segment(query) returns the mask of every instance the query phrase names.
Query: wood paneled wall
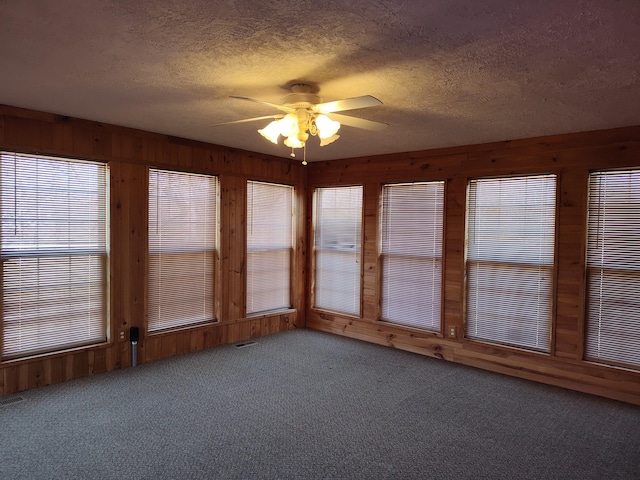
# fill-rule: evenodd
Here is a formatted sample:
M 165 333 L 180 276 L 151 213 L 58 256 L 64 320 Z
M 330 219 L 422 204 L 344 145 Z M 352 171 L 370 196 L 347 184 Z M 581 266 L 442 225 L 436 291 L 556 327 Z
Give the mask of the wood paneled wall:
M 0 363 L 0 395 L 130 366 L 129 328 L 136 325 L 145 331 L 147 244 L 147 170 L 148 166 L 218 175 L 220 182 L 220 267 L 218 277 L 218 323 L 142 337 L 138 354 L 141 363 L 294 328 L 308 327 L 533 380 L 640 404 L 640 372 L 590 363 L 583 360 L 585 249 L 587 178 L 591 169 L 640 167 L 640 127 L 634 127 L 471 146 L 315 163 L 303 167 L 297 162 L 135 130 L 0 105 L 0 149 L 4 150 L 109 162 L 111 178 L 111 316 L 110 339 L 106 344 Z M 557 271 L 551 354 L 542 354 L 466 340 L 464 336 L 464 255 L 466 188 L 469 178 L 531 173 L 557 173 L 559 183 Z M 379 197 L 382 183 L 446 180 L 443 310 L 443 333 L 455 328 L 454 338 L 379 321 L 380 277 L 378 246 Z M 360 184 L 364 185 L 363 306 L 361 318 L 354 318 L 316 310 L 307 304 L 306 285 L 312 285 L 307 254 L 313 187 Z M 297 220 L 293 280 L 293 309 L 281 314 L 245 318 L 245 184 L 248 179 L 295 185 L 296 199 Z
M 109 163 L 111 180 L 110 203 L 111 252 L 110 277 L 111 314 L 110 339 L 106 344 L 0 363 L 0 396 L 131 365 L 131 346 L 128 336 L 130 327 L 139 326 L 141 334 L 137 359 L 141 363 L 304 326 L 306 263 L 306 246 L 305 215 L 299 215 L 293 265 L 293 309 L 280 314 L 245 317 L 245 259 L 246 180 L 256 180 L 294 185 L 296 193 L 296 211 L 306 212 L 305 186 L 307 169 L 297 162 L 130 129 L 0 105 L 0 150 L 103 161 Z M 220 183 L 220 266 L 217 278 L 217 323 L 153 335 L 145 335 L 147 248 L 147 170 L 149 166 L 175 170 L 217 175 Z
M 362 315 L 356 318 L 318 310 L 308 306 L 306 327 L 347 336 L 502 373 L 640 404 L 640 372 L 600 365 L 583 360 L 585 295 L 585 246 L 588 173 L 596 169 L 640 167 L 640 126 L 618 129 L 409 153 L 369 157 L 309 164 L 308 201 L 310 218 L 314 187 L 362 184 L 364 188 Z M 555 172 L 558 176 L 559 202 L 557 209 L 557 267 L 551 353 L 543 354 L 471 341 L 464 338 L 465 319 L 464 261 L 466 186 L 470 178 Z M 378 250 L 380 186 L 387 183 L 424 181 L 444 180 L 446 184 L 444 248 L 443 309 L 442 335 L 379 321 L 380 264 Z M 456 335 L 448 335 L 452 327 Z

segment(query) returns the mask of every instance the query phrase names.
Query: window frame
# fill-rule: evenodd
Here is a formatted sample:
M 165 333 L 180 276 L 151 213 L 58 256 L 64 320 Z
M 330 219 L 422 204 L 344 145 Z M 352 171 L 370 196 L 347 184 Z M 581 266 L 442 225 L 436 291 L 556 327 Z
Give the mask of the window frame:
M 4 301 L 4 281 L 1 282 L 0 303 L 0 363 L 14 362 L 45 355 L 51 355 L 98 347 L 111 344 L 113 340 L 111 312 L 111 236 L 110 231 L 111 215 L 110 200 L 111 192 L 110 169 L 109 163 L 95 160 L 46 155 L 24 153 L 20 152 L 1 150 L 0 154 L 15 158 L 20 157 L 28 159 L 58 162 L 69 164 L 84 164 L 93 165 L 102 169 L 97 178 L 103 181 L 102 186 L 105 191 L 96 191 L 98 198 L 103 200 L 102 211 L 104 216 L 103 234 L 99 235 L 104 243 L 98 246 L 99 250 L 94 251 L 90 248 L 73 248 L 69 245 L 65 250 L 58 247 L 43 251 L 38 248 L 39 242 L 33 250 L 27 250 L 27 255 L 22 254 L 26 251 L 20 248 L 14 253 L 6 256 L 2 248 L 3 258 L 0 264 L 0 276 L 4 278 L 6 262 L 13 258 L 51 258 L 58 257 L 71 259 L 77 257 L 99 257 L 99 263 L 101 267 L 101 293 L 102 314 L 101 319 L 98 323 L 102 333 L 101 337 L 79 342 L 53 344 L 40 348 L 4 355 L 5 314 Z
M 608 268 L 602 264 L 598 267 L 591 267 L 589 261 L 590 231 L 591 217 L 590 212 L 592 193 L 591 186 L 593 178 L 599 175 L 612 175 L 629 173 L 636 174 L 640 177 L 640 166 L 634 167 L 602 169 L 592 170 L 588 172 L 587 179 L 587 198 L 585 208 L 584 266 L 584 276 L 582 328 L 582 354 L 580 358 L 584 361 L 593 364 L 601 365 L 610 368 L 621 368 L 636 371 L 640 371 L 640 360 L 637 364 L 617 360 L 600 356 L 591 356 L 588 351 L 589 337 L 590 298 L 589 294 L 592 270 L 600 271 L 601 276 L 608 271 L 621 269 Z M 637 277 L 640 283 L 640 268 L 635 270 L 629 269 L 633 276 Z M 604 283 L 605 282 L 601 282 L 601 290 Z M 640 325 L 637 330 L 640 334 Z M 596 235 L 599 237 L 599 230 Z M 602 297 L 599 297 L 601 302 Z M 605 206 L 612 206 L 608 204 Z
M 220 228 L 221 222 L 221 184 L 219 175 L 197 171 L 183 170 L 160 167 L 149 165 L 146 170 L 147 194 L 146 207 L 147 205 L 146 224 L 147 228 L 145 282 L 145 300 L 144 333 L 145 337 L 161 336 L 179 331 L 196 329 L 220 323 L 220 311 L 221 269 L 220 252 L 221 232 Z M 215 218 L 214 227 L 215 236 L 213 254 L 212 288 L 213 318 L 189 323 L 150 330 L 149 326 L 150 310 L 151 257 L 150 238 L 151 223 L 149 219 L 150 211 L 150 175 L 153 170 L 172 174 L 200 176 L 215 180 L 215 203 L 212 207 Z
M 259 316 L 276 313 L 294 310 L 294 275 L 295 263 L 296 223 L 296 186 L 288 184 L 247 179 L 246 184 L 247 189 L 246 216 L 245 255 L 247 265 L 245 279 L 245 316 L 249 317 Z M 249 183 L 288 188 L 291 196 L 291 209 L 290 213 L 291 217 L 291 229 L 289 253 L 289 305 L 270 309 L 249 312 L 248 306 L 249 294 L 249 254 L 250 250 L 249 243 L 249 211 L 250 205 L 248 191 Z
M 403 328 L 415 329 L 423 333 L 432 334 L 442 337 L 444 324 L 444 310 L 445 298 L 444 294 L 445 266 L 445 252 L 446 210 L 447 188 L 446 181 L 435 179 L 433 180 L 423 180 L 411 182 L 396 182 L 384 183 L 380 185 L 379 206 L 378 223 L 379 221 L 378 236 L 378 269 L 379 273 L 378 278 L 378 321 L 391 325 Z M 421 185 L 439 185 L 442 191 L 441 202 L 441 217 L 440 221 L 441 225 L 440 240 L 440 256 L 436 258 L 431 256 L 425 257 L 437 261 L 440 265 L 440 273 L 439 280 L 440 284 L 439 293 L 439 319 L 437 329 L 430 328 L 411 324 L 409 322 L 403 323 L 383 318 L 384 305 L 385 271 L 384 265 L 385 261 L 384 245 L 385 233 L 385 188 L 389 188 L 407 186 L 418 186 Z
M 557 290 L 558 262 L 559 229 L 561 183 L 561 175 L 557 172 L 542 171 L 542 172 L 511 173 L 504 175 L 468 177 L 465 196 L 464 241 L 463 273 L 464 277 L 463 288 L 463 306 L 462 310 L 463 330 L 463 340 L 490 345 L 493 348 L 503 348 L 520 351 L 529 354 L 550 356 L 554 354 L 555 348 L 555 337 L 557 310 Z M 550 295 L 548 333 L 549 341 L 547 349 L 535 348 L 515 343 L 502 342 L 489 339 L 473 338 L 468 335 L 469 323 L 469 254 L 470 244 L 469 239 L 470 217 L 470 183 L 486 180 L 501 180 L 540 177 L 554 177 L 555 183 L 554 207 L 553 211 L 554 219 L 553 226 L 554 230 L 552 246 L 553 255 L 552 262 L 549 269 L 550 273 Z M 517 262 L 507 262 L 511 265 Z
M 364 184 L 345 184 L 347 185 L 329 186 L 315 186 L 311 192 L 312 198 L 311 224 L 310 226 L 311 258 L 310 295 L 310 303 L 311 309 L 318 311 L 327 312 L 353 318 L 361 318 L 363 313 L 363 276 L 364 268 L 363 264 L 364 254 L 364 228 L 365 206 L 366 197 Z M 317 300 L 316 289 L 317 291 L 318 263 L 317 258 L 319 250 L 316 244 L 316 233 L 318 229 L 318 192 L 322 190 L 348 188 L 358 187 L 361 189 L 360 222 L 360 247 L 358 260 L 360 264 L 359 275 L 358 301 L 356 302 L 358 306 L 358 312 L 355 314 L 330 309 L 325 307 L 317 306 Z

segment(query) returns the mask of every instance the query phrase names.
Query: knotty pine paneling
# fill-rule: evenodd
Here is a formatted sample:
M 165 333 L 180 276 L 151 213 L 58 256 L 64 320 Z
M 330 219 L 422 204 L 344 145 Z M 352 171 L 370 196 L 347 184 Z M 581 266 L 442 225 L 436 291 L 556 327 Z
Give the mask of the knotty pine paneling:
M 145 297 L 145 284 L 147 233 L 147 170 L 145 165 L 122 162 L 110 162 L 111 218 L 110 222 L 111 236 L 111 264 L 110 279 L 112 339 L 117 343 L 128 342 L 128 333 L 131 326 L 136 326 L 144 333 Z M 112 359 L 115 363 L 109 366 L 109 370 L 130 365 L 130 356 L 129 351 L 120 349 Z
M 461 338 L 464 327 L 462 314 L 464 301 L 464 262 L 465 232 L 464 223 L 465 207 L 464 200 L 466 196 L 466 183 L 463 178 L 451 176 L 446 179 L 445 186 L 445 212 L 443 248 L 443 310 L 444 326 L 443 330 L 449 338 Z M 454 328 L 455 335 L 450 335 L 450 328 Z
M 640 126 L 616 129 L 554 136 L 428 151 L 366 157 L 310 164 L 308 170 L 308 218 L 312 218 L 311 201 L 315 187 L 363 184 L 365 199 L 363 261 L 365 266 L 362 291 L 363 313 L 358 319 L 308 307 L 305 323 L 308 327 L 515 376 L 640 404 L 640 372 L 595 364 L 583 360 L 585 297 L 585 248 L 588 173 L 600 169 L 640 167 Z M 558 175 L 557 249 L 555 295 L 551 354 L 543 354 L 471 341 L 464 338 L 465 318 L 465 265 L 464 261 L 466 188 L 471 178 L 552 173 Z M 377 241 L 380 227 L 377 208 L 383 183 L 424 181 L 446 180 L 446 192 L 444 235 L 443 314 L 441 335 L 379 321 L 380 264 Z M 449 336 L 451 327 L 455 327 L 455 336 Z M 314 282 L 310 271 L 308 283 Z M 309 226 L 309 239 L 314 234 Z
M 291 281 L 292 299 L 292 308 L 298 312 L 302 312 L 306 311 L 306 303 L 308 287 L 307 279 L 308 251 L 308 242 L 306 234 L 307 230 L 306 201 L 306 189 L 295 189 L 294 206 L 294 219 L 295 237 L 292 264 L 292 277 Z M 304 314 L 297 317 L 298 327 L 304 327 Z M 305 170 L 305 188 L 306 186 L 306 168 Z
M 363 214 L 364 222 L 362 232 L 363 236 L 362 249 L 362 315 L 365 317 L 379 317 L 380 290 L 379 287 L 379 270 L 377 267 L 377 250 L 379 242 L 377 223 L 375 221 L 379 213 L 381 190 L 379 185 L 374 183 L 369 183 L 364 187 Z
M 138 362 L 142 363 L 305 326 L 304 309 L 306 301 L 306 197 L 305 193 L 306 169 L 298 162 L 142 131 L 7 106 L 0 106 L 0 150 L 12 151 L 108 162 L 110 170 L 110 339 L 105 344 L 0 363 L 0 396 L 130 366 L 131 360 L 130 327 L 140 327 L 141 337 L 138 346 Z M 220 248 L 218 262 L 216 301 L 217 323 L 151 335 L 146 335 L 147 207 L 147 167 L 152 167 L 217 175 L 220 182 Z M 293 263 L 292 295 L 293 309 L 283 313 L 245 318 L 245 229 L 246 183 L 248 179 L 293 185 L 296 192 L 297 227 Z
M 246 242 L 246 181 L 243 177 L 220 175 L 220 182 L 221 198 L 220 203 L 221 207 L 220 212 L 221 224 L 228 226 L 221 231 L 220 248 L 221 271 L 226 272 L 229 281 L 223 282 L 220 288 L 222 293 L 221 316 L 222 320 L 230 320 L 243 318 L 245 310 L 245 283 L 243 279 L 245 274 Z
M 486 369 L 640 404 L 640 375 L 636 372 L 582 362 L 584 299 L 584 234 L 586 186 L 584 182 L 590 169 L 640 167 L 640 127 L 634 127 L 406 153 L 313 163 L 307 169 L 292 161 L 152 133 L 0 105 L 0 149 L 109 162 L 111 171 L 111 297 L 112 319 L 111 339 L 107 344 L 0 364 L 0 395 L 129 366 L 130 362 L 129 326 L 144 327 L 146 252 L 146 168 L 150 166 L 218 175 L 221 182 L 221 254 L 218 284 L 226 287 L 218 290 L 219 323 L 140 338 L 139 363 L 305 326 Z M 555 350 L 548 356 L 464 340 L 464 221 L 466 186 L 468 178 L 532 173 L 555 173 L 559 175 L 558 251 L 554 329 Z M 379 289 L 379 266 L 377 250 L 379 189 L 382 183 L 441 180 L 447 181 L 444 258 L 443 316 L 444 336 L 378 321 Z M 361 184 L 365 186 L 364 218 L 363 315 L 357 319 L 304 308 L 313 280 L 309 267 L 307 227 L 311 224 L 310 200 L 314 186 Z M 296 187 L 296 210 L 307 215 L 298 215 L 292 287 L 293 312 L 244 319 L 244 182 L 248 179 L 290 184 Z M 448 328 L 456 326 L 456 338 L 448 338 Z

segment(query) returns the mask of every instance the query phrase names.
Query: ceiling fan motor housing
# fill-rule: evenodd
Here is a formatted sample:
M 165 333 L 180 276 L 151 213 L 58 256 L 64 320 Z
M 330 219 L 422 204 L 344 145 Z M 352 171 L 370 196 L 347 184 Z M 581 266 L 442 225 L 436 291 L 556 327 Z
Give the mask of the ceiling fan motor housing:
M 290 88 L 292 93 L 291 93 L 281 98 L 281 103 L 286 106 L 297 109 L 302 108 L 310 108 L 317 104 L 322 103 L 321 97 L 312 93 L 311 92 L 312 88 L 309 84 L 298 83 L 292 85 Z
M 286 106 L 297 109 L 300 108 L 310 108 L 316 104 L 322 103 L 322 99 L 317 95 L 309 93 L 292 93 L 287 95 L 281 99 L 281 103 Z

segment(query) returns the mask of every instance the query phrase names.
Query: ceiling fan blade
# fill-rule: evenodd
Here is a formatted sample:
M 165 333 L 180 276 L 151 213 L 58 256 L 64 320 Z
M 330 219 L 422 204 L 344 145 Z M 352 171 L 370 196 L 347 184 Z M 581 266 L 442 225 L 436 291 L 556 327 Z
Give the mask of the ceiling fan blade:
M 223 126 L 224 125 L 237 124 L 250 122 L 268 119 L 279 119 L 285 116 L 284 115 L 276 114 L 277 115 L 272 115 L 257 117 L 238 120 L 226 122 L 219 123 L 211 125 L 211 127 Z
M 342 111 L 365 108 L 382 105 L 381 101 L 374 97 L 369 95 L 356 97 L 340 100 L 318 104 L 312 108 L 313 111 L 325 114 Z
M 230 96 L 230 98 L 238 99 L 258 103 L 269 106 L 276 109 L 289 113 L 296 110 L 293 108 L 268 102 L 247 97 L 235 96 Z
M 386 128 L 388 124 L 377 122 L 355 117 L 339 114 L 333 113 L 329 113 L 330 118 L 341 123 L 341 124 L 357 128 L 376 131 L 380 131 Z

